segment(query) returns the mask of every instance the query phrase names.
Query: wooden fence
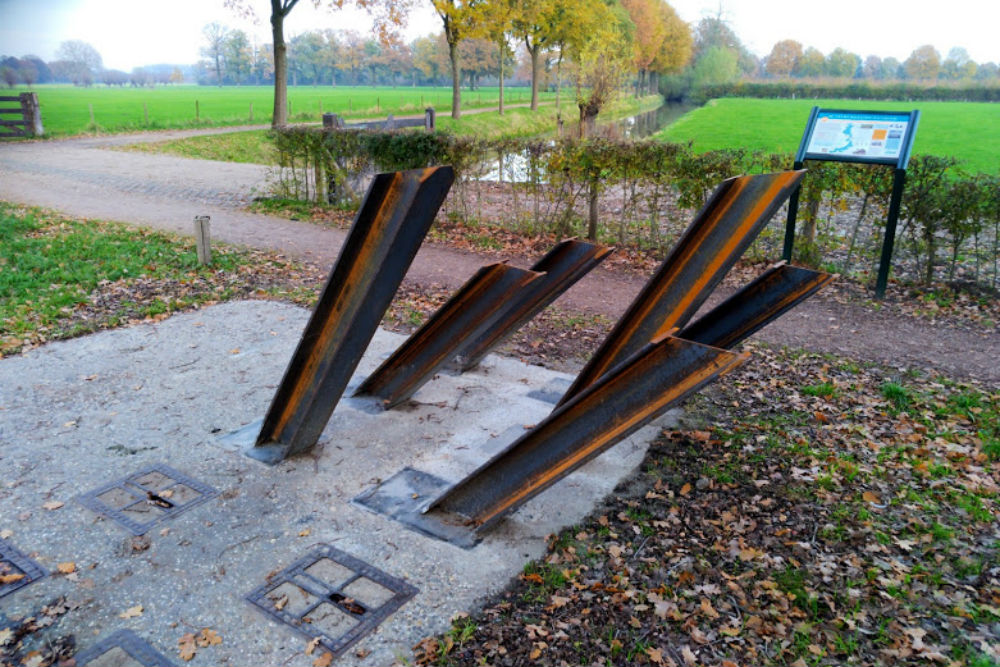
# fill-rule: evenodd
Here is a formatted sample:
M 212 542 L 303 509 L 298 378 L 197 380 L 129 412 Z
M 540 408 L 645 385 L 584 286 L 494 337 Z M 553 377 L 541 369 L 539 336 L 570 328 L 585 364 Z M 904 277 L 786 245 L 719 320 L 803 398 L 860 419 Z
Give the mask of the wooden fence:
M 37 94 L 31 92 L 13 96 L 0 96 L 0 137 L 12 137 L 41 136 L 44 132 L 42 124 Z M 18 116 L 20 117 L 7 121 L 8 116 Z
M 430 132 L 435 131 L 436 121 L 436 113 L 432 107 L 428 107 L 423 118 L 404 118 L 396 119 L 390 114 L 386 120 L 381 120 L 346 123 L 340 115 L 332 113 L 323 113 L 323 127 L 327 129 L 381 130 L 388 130 L 413 127 L 423 127 Z

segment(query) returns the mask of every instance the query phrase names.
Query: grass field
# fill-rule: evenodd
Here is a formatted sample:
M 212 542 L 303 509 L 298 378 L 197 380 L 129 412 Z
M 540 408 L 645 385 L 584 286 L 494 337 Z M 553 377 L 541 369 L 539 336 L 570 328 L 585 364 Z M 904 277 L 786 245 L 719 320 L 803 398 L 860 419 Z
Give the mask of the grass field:
M 50 136 L 66 136 L 95 130 L 109 132 L 255 123 L 270 123 L 273 101 L 273 88 L 269 86 L 220 87 L 198 86 L 162 86 L 154 88 L 109 88 L 102 86 L 79 88 L 67 85 L 41 85 L 33 88 L 38 94 L 46 134 Z M 339 113 L 349 117 L 368 117 L 422 113 L 426 107 L 433 106 L 441 116 L 451 111 L 451 89 L 444 87 L 322 87 L 301 86 L 288 88 L 291 120 L 319 122 L 323 112 Z M 496 106 L 499 98 L 497 87 L 485 88 L 475 91 L 462 91 L 463 108 Z M 508 104 L 530 102 L 530 90 L 525 88 L 506 88 L 505 95 Z M 542 100 L 554 99 L 554 93 L 543 93 Z M 26 92 L 22 87 L 3 94 Z M 93 126 L 89 113 L 93 108 Z
M 964 168 L 971 172 L 1000 173 L 1000 104 L 951 102 L 883 102 L 848 100 L 778 100 L 735 98 L 722 98 L 692 111 L 657 135 L 661 139 L 680 142 L 693 141 L 695 150 L 702 151 L 735 148 L 793 154 L 797 150 L 811 107 L 878 110 L 921 110 L 921 117 L 913 149 L 914 154 L 929 154 L 954 157 L 962 161 Z
M 278 155 L 269 136 L 269 130 L 231 131 L 230 132 L 154 142 L 144 142 L 122 147 L 123 150 L 153 153 L 167 153 L 192 158 L 273 165 L 278 163 Z M 463 115 L 457 122 L 446 116 L 438 118 L 438 127 L 462 135 L 476 136 L 482 138 L 503 138 L 540 135 L 554 132 L 557 124 L 557 112 L 554 104 L 546 104 L 533 113 L 528 107 L 513 108 L 506 111 L 504 116 L 500 116 L 494 111 Z M 656 108 L 663 102 L 659 96 L 648 96 L 638 100 L 631 97 L 620 98 L 601 113 L 608 118 L 619 118 Z M 563 103 L 562 112 L 564 119 L 572 119 L 576 108 Z M 567 121 L 566 132 L 573 133 L 575 125 Z

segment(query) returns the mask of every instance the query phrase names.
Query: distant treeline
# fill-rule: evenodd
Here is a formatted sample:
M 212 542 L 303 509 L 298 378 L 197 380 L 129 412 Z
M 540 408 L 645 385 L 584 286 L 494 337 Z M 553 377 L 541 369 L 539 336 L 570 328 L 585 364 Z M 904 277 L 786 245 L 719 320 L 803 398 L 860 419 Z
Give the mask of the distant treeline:
M 852 81 L 811 82 L 805 81 L 786 80 L 782 81 L 741 81 L 719 85 L 705 86 L 692 90 L 689 100 L 699 103 L 718 97 L 737 97 L 798 99 L 841 98 L 889 101 L 953 101 L 976 102 L 1000 102 L 1000 83 L 986 84 L 921 85 L 917 83 Z

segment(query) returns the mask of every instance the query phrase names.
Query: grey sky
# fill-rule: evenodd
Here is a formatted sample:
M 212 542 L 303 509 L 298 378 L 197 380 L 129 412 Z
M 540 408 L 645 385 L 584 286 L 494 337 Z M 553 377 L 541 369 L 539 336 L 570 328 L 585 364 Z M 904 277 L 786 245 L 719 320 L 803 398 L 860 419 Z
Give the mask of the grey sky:
M 914 48 L 930 42 L 943 56 L 954 46 L 964 46 L 975 62 L 1000 61 L 1000 42 L 994 35 L 1000 23 L 1000 0 L 951 0 L 947 3 L 918 0 L 846 0 L 819 2 L 812 0 L 724 0 L 722 13 L 743 42 L 757 55 L 766 55 L 777 40 L 792 38 L 827 54 L 839 45 L 863 57 L 872 54 L 904 60 Z M 158 63 L 190 64 L 198 61 L 202 26 L 213 21 L 244 29 L 260 42 L 270 42 L 267 1 L 250 0 L 261 15 L 256 25 L 241 19 L 216 0 L 0 0 L 0 54 L 20 56 L 32 53 L 49 61 L 62 40 L 77 39 L 89 42 L 103 55 L 105 67 L 129 70 L 136 66 Z M 369 23 L 362 12 L 315 10 L 309 0 L 301 0 L 288 19 L 286 37 L 314 28 L 369 30 Z M 430 0 L 420 0 L 403 34 L 408 39 L 440 30 L 440 22 L 430 8 Z M 692 23 L 719 11 L 719 0 L 673 0 L 671 4 L 683 19 Z

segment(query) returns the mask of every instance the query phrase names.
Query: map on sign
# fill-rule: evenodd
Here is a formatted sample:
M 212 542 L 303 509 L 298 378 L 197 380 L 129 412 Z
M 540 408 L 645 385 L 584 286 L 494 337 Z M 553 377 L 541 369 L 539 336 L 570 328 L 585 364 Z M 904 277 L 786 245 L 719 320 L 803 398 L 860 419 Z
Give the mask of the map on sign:
M 820 111 L 817 116 L 806 149 L 807 155 L 841 157 L 858 161 L 871 160 L 885 161 L 898 159 L 902 150 L 910 118 L 910 114 L 902 114 L 862 112 Z

